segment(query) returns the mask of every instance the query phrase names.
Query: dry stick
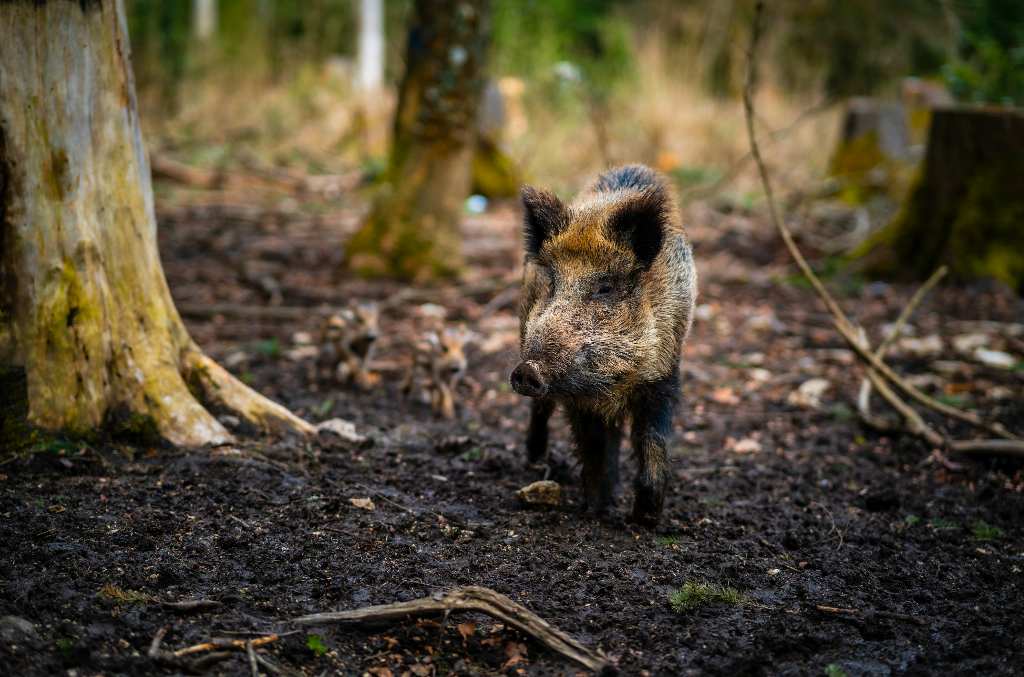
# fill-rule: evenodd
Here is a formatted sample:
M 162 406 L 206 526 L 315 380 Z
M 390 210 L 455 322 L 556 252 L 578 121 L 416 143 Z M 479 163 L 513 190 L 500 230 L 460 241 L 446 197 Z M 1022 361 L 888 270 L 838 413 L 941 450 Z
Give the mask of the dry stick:
M 212 638 L 210 641 L 175 651 L 172 655 L 179 658 L 184 656 L 211 650 L 216 649 L 244 649 L 248 640 L 235 640 L 224 638 Z M 251 640 L 254 647 L 262 646 L 277 641 L 280 637 L 277 633 L 254 640 Z
M 247 639 L 245 643 L 245 647 L 252 672 L 253 677 L 260 677 L 256 656 L 253 645 L 253 641 L 251 639 Z
M 556 653 L 579 663 L 591 670 L 598 671 L 606 665 L 606 659 L 601 655 L 590 650 L 568 635 L 553 627 L 534 613 L 505 596 L 487 588 L 475 586 L 469 586 L 444 592 L 439 592 L 429 597 L 411 601 L 363 608 L 349 611 L 320 613 L 292 619 L 294 623 L 307 624 L 338 623 L 356 625 L 390 622 L 398 622 L 425 616 L 446 616 L 452 612 L 465 611 L 483 613 L 534 638 Z
M 760 40 L 764 10 L 763 1 L 756 4 L 755 18 L 750 45 L 747 82 L 744 91 L 744 106 L 747 131 L 751 146 L 751 152 L 758 167 L 772 219 L 789 251 L 804 274 L 822 299 L 833 316 L 836 328 L 854 351 L 872 368 L 876 370 L 906 394 L 922 404 L 948 416 L 983 429 L 1009 440 L 1020 440 L 1017 436 L 1010 433 L 1000 424 L 989 424 L 973 414 L 943 404 L 926 395 L 908 383 L 861 343 L 853 326 L 835 301 L 812 270 L 796 245 L 788 228 L 782 219 L 774 196 L 766 167 L 760 153 L 753 127 L 753 101 L 756 48 Z
M 872 427 L 883 431 L 906 432 L 923 438 L 931 445 L 937 447 L 947 447 L 948 440 L 925 423 L 919 414 L 891 391 L 874 370 L 868 368 L 866 377 L 862 381 L 858 398 L 858 411 L 863 422 Z M 935 285 L 948 271 L 948 267 L 943 265 L 916 291 L 881 344 L 874 353 L 880 360 L 884 360 L 889 349 L 901 332 L 902 328 L 926 296 Z M 903 416 L 905 423 L 903 427 L 890 424 L 882 419 L 873 415 L 870 410 L 870 397 L 873 384 L 885 400 Z M 866 338 L 861 331 L 861 337 L 866 345 Z

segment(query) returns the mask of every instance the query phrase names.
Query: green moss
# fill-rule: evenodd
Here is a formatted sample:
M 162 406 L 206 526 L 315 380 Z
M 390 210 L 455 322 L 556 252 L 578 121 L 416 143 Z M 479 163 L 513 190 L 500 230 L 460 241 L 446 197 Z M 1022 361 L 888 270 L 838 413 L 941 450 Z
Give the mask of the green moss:
M 980 539 L 996 539 L 1001 538 L 1004 534 L 1003 529 L 997 526 L 990 525 L 983 521 L 977 521 L 972 524 L 972 530 L 976 537 Z
M 892 275 L 909 269 L 923 279 L 941 265 L 949 264 L 952 277 L 960 279 L 996 278 L 1024 295 L 1024 200 L 1024 155 L 1008 153 L 1001 158 L 975 171 L 966 184 L 959 198 L 953 196 L 947 200 L 938 199 L 928 185 L 930 179 L 923 170 L 914 180 L 907 199 L 896 218 L 876 236 L 868 240 L 853 256 L 863 258 L 864 271 L 873 275 Z
M 133 412 L 118 411 L 109 413 L 103 428 L 108 432 L 111 441 L 118 442 L 140 447 L 152 447 L 161 445 L 164 440 L 153 417 Z
M 680 613 L 689 611 L 702 603 L 725 604 L 748 604 L 745 596 L 737 589 L 723 587 L 718 585 L 695 582 L 686 582 L 682 588 L 670 594 L 669 601 L 673 610 Z
M 492 198 L 499 197 L 515 197 L 517 193 L 518 182 L 511 159 L 503 153 L 493 144 L 481 141 L 475 149 L 472 161 L 472 192 Z

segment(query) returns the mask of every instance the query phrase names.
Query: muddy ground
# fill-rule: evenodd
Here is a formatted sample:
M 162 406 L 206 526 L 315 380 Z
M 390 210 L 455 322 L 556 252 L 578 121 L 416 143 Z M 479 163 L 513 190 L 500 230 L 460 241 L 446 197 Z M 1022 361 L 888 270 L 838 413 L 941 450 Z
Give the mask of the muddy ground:
M 170 675 L 180 670 L 151 663 L 146 654 L 156 632 L 166 627 L 165 648 L 179 649 L 213 637 L 247 638 L 294 631 L 257 651 L 289 675 L 575 675 L 586 671 L 482 615 L 361 630 L 290 626 L 285 619 L 308 613 L 409 600 L 458 585 L 486 585 L 514 599 L 609 658 L 622 675 L 1024 675 L 1022 463 L 989 457 L 943 456 L 907 435 L 881 435 L 860 425 L 853 416 L 860 373 L 811 291 L 790 277 L 786 256 L 761 214 L 721 213 L 699 203 L 685 210 L 701 273 L 700 312 L 683 363 L 686 384 L 670 460 L 673 481 L 659 528 L 649 531 L 628 522 L 629 490 L 622 506 L 600 521 L 580 514 L 566 424 L 556 417 L 547 467 L 527 466 L 523 443 L 528 404 L 506 387 L 516 350 L 516 287 L 477 283 L 515 275 L 519 259 L 516 209 L 503 204 L 465 223 L 470 286 L 426 288 L 384 313 L 376 380 L 368 390 L 308 380 L 309 362 L 294 335 L 318 330 L 316 317 L 286 320 L 204 316 L 202 305 L 317 307 L 355 298 L 385 300 L 402 289 L 396 283 L 350 280 L 336 274 L 340 248 L 359 217 L 361 201 L 346 198 L 327 209 L 288 201 L 263 209 L 240 197 L 163 189 L 158 193 L 162 255 L 169 282 L 197 342 L 244 380 L 314 422 L 338 416 L 355 422 L 368 439 L 360 445 L 329 437 L 314 443 L 249 434 L 233 447 L 192 452 L 116 443 L 98 446 L 105 462 L 75 445 L 7 460 L 0 470 L 0 616 L 14 615 L 34 624 L 34 632 L 0 627 L 0 673 L 14 675 Z M 890 361 L 932 393 L 1024 433 L 1024 380 L 1020 300 L 996 285 L 940 286 L 911 321 L 915 329 Z M 462 321 L 474 331 L 467 387 L 459 393 L 456 421 L 441 420 L 418 396 L 400 397 L 412 342 L 423 330 Z M 913 292 L 913 285 L 870 283 L 833 266 L 829 283 L 876 342 Z M 526 510 L 512 498 L 515 490 L 546 475 L 569 488 L 569 504 L 546 511 Z M 668 597 L 689 582 L 735 588 L 744 600 L 674 611 Z M 252 675 L 243 651 L 207 668 L 212 674 Z M 977 347 L 1013 354 L 1017 368 L 993 368 L 977 360 Z M 222 606 L 194 613 L 177 613 L 161 603 L 213 599 Z M 812 377 L 827 381 L 818 401 L 792 394 Z M 974 436 L 969 428 L 929 418 L 958 438 Z M 351 503 L 369 497 L 372 511 Z

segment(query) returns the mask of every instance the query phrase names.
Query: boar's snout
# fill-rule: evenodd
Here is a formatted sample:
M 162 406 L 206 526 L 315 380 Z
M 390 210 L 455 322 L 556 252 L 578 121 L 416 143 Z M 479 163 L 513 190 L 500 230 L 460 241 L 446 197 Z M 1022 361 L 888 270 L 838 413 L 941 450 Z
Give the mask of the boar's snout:
M 525 396 L 534 397 L 539 397 L 544 395 L 547 390 L 547 383 L 536 362 L 530 361 L 526 361 L 519 364 L 512 373 L 510 379 L 510 383 L 513 389 L 518 393 Z

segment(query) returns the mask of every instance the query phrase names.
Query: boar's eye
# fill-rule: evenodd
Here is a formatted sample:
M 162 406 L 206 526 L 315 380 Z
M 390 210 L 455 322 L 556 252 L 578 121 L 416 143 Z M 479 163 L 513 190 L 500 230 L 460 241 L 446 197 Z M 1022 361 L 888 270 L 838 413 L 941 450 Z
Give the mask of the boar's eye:
M 606 299 L 612 296 L 615 291 L 614 285 L 608 281 L 603 281 L 597 283 L 594 287 L 592 297 L 595 299 Z
M 442 352 L 447 353 L 449 352 L 449 349 L 447 345 L 443 344 L 441 344 L 441 346 Z

